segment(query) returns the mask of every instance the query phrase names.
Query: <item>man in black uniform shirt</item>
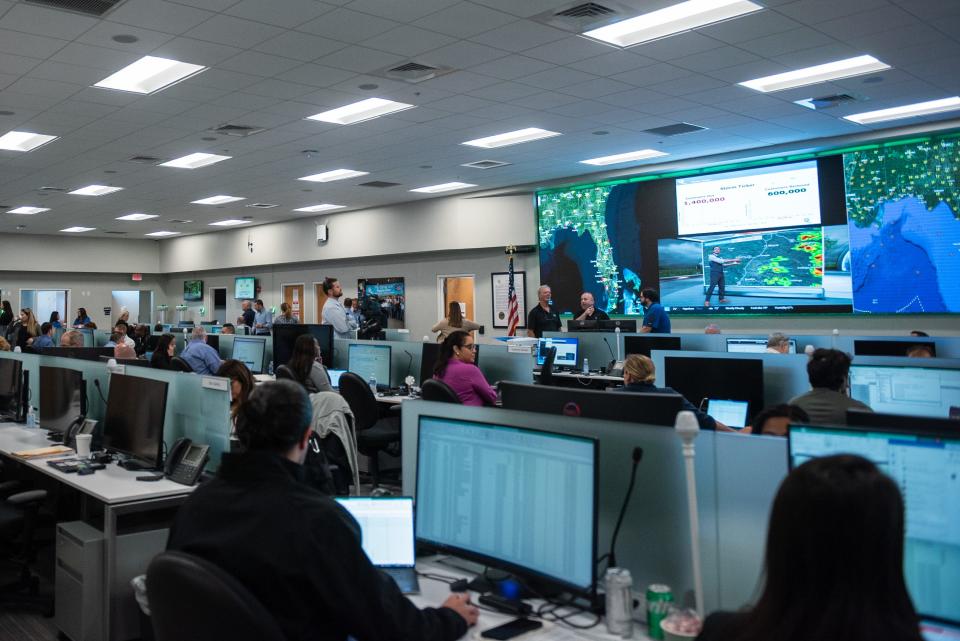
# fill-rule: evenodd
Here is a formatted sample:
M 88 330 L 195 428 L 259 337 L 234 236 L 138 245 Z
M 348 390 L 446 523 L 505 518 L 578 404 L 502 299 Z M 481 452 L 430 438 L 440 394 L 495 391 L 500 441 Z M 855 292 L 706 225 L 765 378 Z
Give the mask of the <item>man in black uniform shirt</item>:
M 552 310 L 550 303 L 552 296 L 550 285 L 541 285 L 538 289 L 538 305 L 529 311 L 527 322 L 527 336 L 532 337 L 541 338 L 544 331 L 560 331 L 561 327 L 560 314 Z
M 588 321 L 605 320 L 609 320 L 609 316 L 604 311 L 596 309 L 594 295 L 590 292 L 582 292 L 580 299 L 580 304 L 583 311 L 580 315 L 575 317 L 575 320 L 584 320 Z
M 440 608 L 419 609 L 402 594 L 392 579 L 375 568 L 362 550 L 360 528 L 350 514 L 329 497 L 305 483 L 304 463 L 310 437 L 312 408 L 308 396 L 299 384 L 284 380 L 259 384 L 237 414 L 237 432 L 246 452 L 224 455 L 216 478 L 197 489 L 178 512 L 167 547 L 195 555 L 216 564 L 239 580 L 273 615 L 288 641 L 343 641 L 350 637 L 367 641 L 451 641 L 463 636 L 479 614 L 466 594 L 452 594 Z

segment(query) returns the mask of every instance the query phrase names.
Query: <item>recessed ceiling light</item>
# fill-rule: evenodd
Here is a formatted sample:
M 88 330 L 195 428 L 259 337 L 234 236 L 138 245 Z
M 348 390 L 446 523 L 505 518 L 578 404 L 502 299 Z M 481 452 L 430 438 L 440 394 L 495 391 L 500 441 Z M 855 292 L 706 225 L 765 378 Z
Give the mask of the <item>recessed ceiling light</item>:
M 58 138 L 57 136 L 48 135 L 17 131 L 10 131 L 0 137 L 0 150 L 4 150 L 24 152 L 29 152 Z
M 599 166 L 615 164 L 652 158 L 668 155 L 667 153 L 652 149 L 641 150 L 579 161 L 582 164 L 586 164 Z
M 844 119 L 861 124 L 868 124 L 951 111 L 960 109 L 960 97 L 954 97 L 924 102 L 844 116 Z
M 721 21 L 738 17 L 763 9 L 760 5 L 744 0 L 691 0 L 595 29 L 583 32 L 584 36 L 620 47 L 628 47 L 701 27 Z
M 42 213 L 51 210 L 48 208 L 44 208 L 28 206 L 23 206 L 10 210 L 6 213 L 12 214 L 31 215 Z
M 460 182 L 450 182 L 436 185 L 412 189 L 410 190 L 411 192 L 426 193 L 437 193 L 462 189 L 471 187 L 475 187 L 478 185 Z
M 298 179 L 301 180 L 315 182 L 328 182 L 346 179 L 366 175 L 370 172 L 366 172 L 344 169 L 338 169 L 330 171 L 303 177 Z
M 158 231 L 154 232 L 145 234 L 145 236 L 159 237 L 175 235 L 181 232 L 169 231 Z
M 210 197 L 203 199 L 192 201 L 192 204 L 213 205 L 219 205 L 239 201 L 247 199 L 243 197 L 235 197 L 224 195 L 218 195 L 216 196 Z
M 495 148 L 528 142 L 561 135 L 560 133 L 537 128 L 528 128 L 500 134 L 488 137 L 467 141 L 461 144 L 472 146 L 486 148 Z
M 245 224 L 252 221 L 248 220 L 230 219 L 220 221 L 211 223 L 210 222 L 210 226 L 232 226 Z
M 80 226 L 74 226 L 76 227 L 71 227 L 59 230 L 62 232 L 73 233 L 81 233 L 95 230 L 95 228 L 84 227 Z
M 214 164 L 231 158 L 233 157 L 204 153 L 195 153 L 160 164 L 161 167 L 169 167 L 190 169 L 194 169 Z
M 163 89 L 175 83 L 204 71 L 207 67 L 153 56 L 146 56 L 95 84 L 94 87 L 119 90 L 141 94 L 149 94 Z
M 127 215 L 116 218 L 116 220 L 129 221 L 140 221 L 155 218 L 159 215 L 154 215 L 142 213 L 132 213 Z
M 738 83 L 742 86 L 763 92 L 772 92 L 866 74 L 891 68 L 890 66 L 869 55 L 864 55 L 755 79 Z
M 415 105 L 378 98 L 371 98 L 310 116 L 306 119 L 346 125 L 357 123 L 415 107 Z
M 67 192 L 72 195 L 93 196 L 100 196 L 114 193 L 124 189 L 120 187 L 118 187 L 99 185 L 90 185 L 73 191 Z
M 316 205 L 308 206 L 300 208 L 295 209 L 292 211 L 312 213 L 332 210 L 346 207 L 341 205 L 327 204 L 318 204 Z

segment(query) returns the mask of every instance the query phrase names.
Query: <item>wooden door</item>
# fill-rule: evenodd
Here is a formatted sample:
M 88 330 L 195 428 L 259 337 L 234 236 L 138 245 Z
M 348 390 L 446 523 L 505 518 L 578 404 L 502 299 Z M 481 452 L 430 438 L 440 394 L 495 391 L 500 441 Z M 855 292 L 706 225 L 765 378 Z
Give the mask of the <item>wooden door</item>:
M 327 299 L 327 297 L 323 290 L 322 283 L 314 283 L 315 297 L 315 319 L 317 324 L 321 324 L 323 319 L 322 313 L 323 307 Z
M 450 301 L 456 301 L 460 304 L 464 317 L 472 321 L 476 321 L 475 299 L 474 294 L 475 276 L 448 276 L 442 277 L 442 308 L 441 317 L 446 317 Z
M 286 284 L 282 285 L 282 292 L 283 302 L 290 306 L 293 316 L 298 319 L 297 323 L 304 324 L 305 290 L 304 284 L 300 283 L 298 284 Z

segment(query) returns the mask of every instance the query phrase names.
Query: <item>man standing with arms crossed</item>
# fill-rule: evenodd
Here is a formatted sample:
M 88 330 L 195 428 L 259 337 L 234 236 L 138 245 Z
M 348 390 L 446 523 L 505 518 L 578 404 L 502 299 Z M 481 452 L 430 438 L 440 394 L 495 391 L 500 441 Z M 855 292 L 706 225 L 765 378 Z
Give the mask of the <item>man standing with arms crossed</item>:
M 725 296 L 725 283 L 724 266 L 730 265 L 740 264 L 740 258 L 730 259 L 724 259 L 720 257 L 721 248 L 717 245 L 709 257 L 710 279 L 710 286 L 706 294 L 705 307 L 711 307 L 710 300 L 714 290 L 719 285 L 719 303 L 723 304 L 728 302 Z
M 322 284 L 322 288 L 327 298 L 322 310 L 322 324 L 332 326 L 335 337 L 344 339 L 351 338 L 350 332 L 357 329 L 357 323 L 348 319 L 345 308 L 340 301 L 343 291 L 338 279 L 327 277 Z

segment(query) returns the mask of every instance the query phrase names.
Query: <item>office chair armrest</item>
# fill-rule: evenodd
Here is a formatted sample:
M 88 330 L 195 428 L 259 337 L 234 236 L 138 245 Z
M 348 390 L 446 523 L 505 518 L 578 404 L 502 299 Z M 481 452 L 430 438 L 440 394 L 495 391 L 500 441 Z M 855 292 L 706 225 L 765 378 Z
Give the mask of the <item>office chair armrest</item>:
M 38 503 L 46 499 L 47 495 L 47 490 L 30 490 L 11 495 L 6 500 L 10 503 L 16 505 L 26 505 L 32 503 Z
M 8 481 L 0 482 L 0 496 L 6 496 L 12 494 L 21 486 L 21 482 L 16 480 L 10 480 Z

